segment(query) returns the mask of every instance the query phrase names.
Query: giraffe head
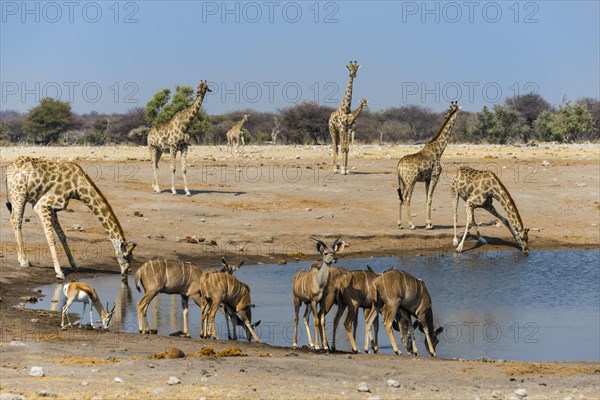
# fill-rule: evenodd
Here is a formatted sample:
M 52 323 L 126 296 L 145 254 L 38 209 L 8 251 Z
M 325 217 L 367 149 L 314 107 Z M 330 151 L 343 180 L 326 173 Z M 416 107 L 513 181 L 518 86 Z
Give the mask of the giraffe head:
M 368 110 L 368 100 L 364 98 L 361 101 L 361 106 L 367 108 Z
M 243 120 L 244 122 L 247 121 L 250 115 L 248 114 L 244 114 L 243 116 Z
M 357 64 L 357 61 L 352 62 L 351 60 L 348 65 L 346 67 L 350 72 L 350 76 L 353 78 L 355 78 L 358 70 L 360 67 L 361 66 Z
M 456 101 L 451 101 L 451 103 L 449 107 L 444 116 L 444 119 L 448 119 L 460 109 L 462 107 L 458 106 L 458 105 Z
M 117 260 L 121 269 L 121 275 L 126 276 L 129 270 L 131 261 L 133 256 L 133 251 L 137 244 L 135 243 L 129 243 L 121 242 L 116 253 Z
M 201 97 L 203 98 L 207 91 L 208 92 L 212 92 L 212 90 L 208 87 L 207 82 L 205 79 L 203 82 L 202 80 L 198 86 L 196 94 L 197 97 Z

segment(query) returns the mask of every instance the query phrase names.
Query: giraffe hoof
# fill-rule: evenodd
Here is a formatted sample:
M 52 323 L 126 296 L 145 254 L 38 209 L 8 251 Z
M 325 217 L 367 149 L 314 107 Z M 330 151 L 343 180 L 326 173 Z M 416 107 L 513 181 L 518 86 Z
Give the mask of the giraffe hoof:
M 23 268 L 30 268 L 31 266 L 30 262 L 28 261 L 24 261 L 26 262 L 20 263 L 20 266 Z
M 398 224 L 397 227 L 397 229 L 403 229 L 403 225 L 402 224 Z
M 415 225 L 410 225 L 409 229 L 411 230 L 415 230 L 416 226 L 415 228 Z
M 454 239 L 453 241 L 453 245 L 454 247 L 458 246 L 459 243 L 457 239 Z
M 65 279 L 65 275 L 61 272 L 62 273 L 57 273 L 56 276 L 57 279 L 63 280 Z
M 185 195 L 187 196 L 191 196 L 191 192 L 187 191 L 186 191 Z
M 428 230 L 433 230 L 434 228 L 432 224 L 427 224 L 429 225 L 426 225 L 425 229 Z

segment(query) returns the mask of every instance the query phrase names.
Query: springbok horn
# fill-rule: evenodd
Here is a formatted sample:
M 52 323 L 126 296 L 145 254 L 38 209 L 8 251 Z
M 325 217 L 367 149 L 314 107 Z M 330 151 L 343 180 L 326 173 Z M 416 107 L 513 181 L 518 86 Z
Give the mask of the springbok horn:
M 113 313 L 116 307 L 116 303 L 114 302 L 113 301 L 113 305 L 111 309 L 110 313 Z M 108 301 L 107 303 L 107 308 L 108 306 Z

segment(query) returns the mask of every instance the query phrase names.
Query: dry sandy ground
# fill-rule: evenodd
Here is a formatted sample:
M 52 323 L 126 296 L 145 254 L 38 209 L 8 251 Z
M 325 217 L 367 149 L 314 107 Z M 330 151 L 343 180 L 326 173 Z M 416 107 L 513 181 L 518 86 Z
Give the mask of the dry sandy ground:
M 564 146 L 542 144 L 537 147 L 450 145 L 443 156 L 444 173 L 433 198 L 433 231 L 424 231 L 424 185 L 419 183 L 414 193 L 412 210 L 417 229 L 413 231 L 396 229 L 397 202 L 395 168 L 398 158 L 417 150 L 414 146 L 356 146 L 351 150 L 350 176 L 332 175 L 328 146 L 299 146 L 247 147 L 240 157 L 230 157 L 223 147 L 192 147 L 188 161 L 188 176 L 192 197 L 170 195 L 168 158 L 163 157 L 159 176 L 164 193 L 154 195 L 150 189 L 151 171 L 146 147 L 1 148 L 2 166 L 21 155 L 74 160 L 84 167 L 106 196 L 122 224 L 127 237 L 138 244 L 132 270 L 153 256 L 176 258 L 214 266 L 222 255 L 249 263 L 316 257 L 309 235 L 331 240 L 339 236 L 351 244 L 344 257 L 452 251 L 452 215 L 449 183 L 459 164 L 494 170 L 509 189 L 530 232 L 530 249 L 600 248 L 600 146 L 591 144 Z M 446 360 L 380 355 L 317 354 L 309 351 L 246 343 L 83 331 L 60 332 L 58 314 L 12 307 L 36 285 L 55 282 L 51 262 L 39 220 L 28 205 L 23 231 L 33 268 L 25 270 L 18 267 L 9 216 L 4 206 L 0 212 L 1 266 L 0 280 L 1 338 L 0 392 L 22 394 L 29 398 L 43 397 L 43 391 L 64 398 L 365 398 L 492 398 L 492 393 L 508 399 L 518 387 L 526 389 L 530 398 L 599 398 L 600 388 L 600 362 L 518 363 Z M 69 274 L 66 279 L 78 279 L 118 270 L 111 245 L 91 211 L 74 200 L 60 218 L 82 272 Z M 481 210 L 476 213 L 483 235 L 490 239 L 491 244 L 479 247 L 471 237 L 464 246 L 467 251 L 518 251 L 506 228 L 494 226 L 495 218 Z M 232 346 L 239 347 L 248 357 L 192 357 L 205 346 L 220 351 Z M 151 360 L 147 357 L 177 347 L 188 356 L 171 360 Z M 43 366 L 46 376 L 38 379 L 28 375 L 31 366 Z M 371 393 L 357 392 L 357 384 L 364 380 Z M 463 202 L 459 206 L 459 225 L 465 225 Z M 170 375 L 181 379 L 181 384 L 167 385 Z M 400 388 L 387 387 L 388 378 L 400 382 Z M 198 244 L 185 242 L 187 236 L 205 240 Z M 178 162 L 177 188 L 182 192 Z M 76 223 L 85 228 L 83 232 L 71 229 Z

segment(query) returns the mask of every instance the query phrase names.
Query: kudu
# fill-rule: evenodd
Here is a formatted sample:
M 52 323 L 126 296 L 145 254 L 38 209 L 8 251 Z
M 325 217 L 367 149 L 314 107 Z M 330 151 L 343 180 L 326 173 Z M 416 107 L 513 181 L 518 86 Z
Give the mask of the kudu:
M 384 272 L 380 276 L 373 280 L 372 286 L 376 292 L 377 302 L 373 304 L 367 323 L 367 332 L 369 331 L 380 308 L 383 315 L 385 328 L 393 348 L 396 354 L 401 354 L 394 338 L 392 328 L 396 316 L 399 310 L 409 321 L 411 315 L 417 318 L 416 324 L 425 334 L 425 345 L 430 355 L 435 357 L 439 334 L 443 331 L 443 327 L 434 328 L 431 298 L 424 282 L 403 271 L 391 269 Z M 416 344 L 413 340 L 413 353 L 418 354 Z M 409 325 L 411 336 L 413 336 L 413 327 Z
M 214 339 L 218 339 L 216 331 L 214 318 L 219 307 L 222 304 L 234 310 L 242 319 L 247 330 L 247 340 L 250 341 L 250 334 L 259 344 L 261 341 L 254 331 L 254 327 L 259 326 L 260 320 L 254 324 L 251 323 L 251 310 L 252 306 L 251 302 L 249 286 L 239 280 L 229 273 L 217 271 L 218 272 L 207 273 L 202 282 L 202 293 L 207 302 L 207 312 L 203 312 L 202 323 Z M 207 323 L 210 318 L 210 324 Z
M 114 313 L 115 304 L 109 312 L 103 307 L 95 289 L 91 286 L 83 282 L 74 281 L 64 285 L 63 292 L 67 299 L 66 303 L 62 310 L 61 329 L 65 329 L 72 325 L 68 315 L 68 311 L 73 302 L 83 302 L 83 308 L 79 325 L 81 329 L 83 326 L 82 322 L 87 304 L 90 306 L 90 324 L 92 328 L 94 328 L 93 319 L 93 309 L 94 307 L 100 316 L 103 329 L 107 330 L 109 327 L 111 319 Z M 65 326 L 65 318 L 69 324 Z
M 334 320 L 333 333 L 333 344 L 332 349 L 336 349 L 336 334 L 339 322 L 345 310 L 348 309 L 344 324 L 352 349 L 355 353 L 359 352 L 355 339 L 358 319 L 358 309 L 363 307 L 363 313 L 366 325 L 372 306 L 373 302 L 376 302 L 376 297 L 375 288 L 372 286 L 373 280 L 381 275 L 374 272 L 372 268 L 367 265 L 367 270 L 356 270 L 340 276 L 335 283 L 336 302 L 338 307 Z M 399 310 L 396 319 L 398 321 L 393 324 L 394 329 L 399 330 L 402 336 L 403 345 L 409 352 L 412 345 L 409 333 L 409 327 L 410 321 L 403 317 Z M 378 353 L 378 336 L 379 320 L 377 315 L 374 320 L 373 331 L 365 331 L 366 336 L 372 335 L 372 344 L 374 352 Z M 368 341 L 368 337 L 366 337 L 364 351 L 369 353 Z
M 135 285 L 138 291 L 140 291 L 140 285 L 144 289 L 145 293 L 138 303 L 138 322 L 139 332 L 145 334 L 150 333 L 147 317 L 147 310 L 150 303 L 158 293 L 176 294 L 180 294 L 183 310 L 183 322 L 184 326 L 183 335 L 189 338 L 188 319 L 188 302 L 190 297 L 202 310 L 202 302 L 200 286 L 201 278 L 203 274 L 199 267 L 191 263 L 173 260 L 159 259 L 152 259 L 143 264 L 136 272 L 135 277 Z
M 328 310 L 327 308 L 326 299 L 330 297 L 331 301 L 329 307 L 330 309 L 335 297 L 333 290 L 327 291 L 327 287 L 330 281 L 331 265 L 337 262 L 336 254 L 344 250 L 346 243 L 338 238 L 335 240 L 330 249 L 322 240 L 315 238 L 310 238 L 316 241 L 316 249 L 321 254 L 322 261 L 313 263 L 310 270 L 301 270 L 296 273 L 293 279 L 294 325 L 293 347 L 297 348 L 297 337 L 298 315 L 300 307 L 302 303 L 306 304 L 306 309 L 304 315 L 304 320 L 309 346 L 316 350 L 320 350 L 319 339 L 320 334 L 324 349 L 329 349 L 325 329 L 325 315 Z M 308 322 L 308 317 L 312 311 L 314 317 L 315 343 L 313 343 Z M 318 312 L 316 305 L 320 306 Z

